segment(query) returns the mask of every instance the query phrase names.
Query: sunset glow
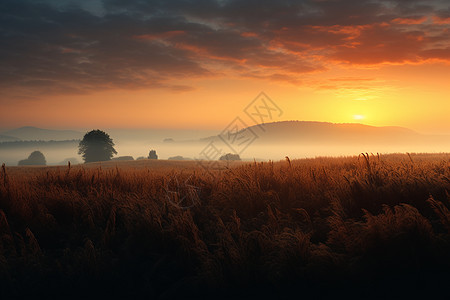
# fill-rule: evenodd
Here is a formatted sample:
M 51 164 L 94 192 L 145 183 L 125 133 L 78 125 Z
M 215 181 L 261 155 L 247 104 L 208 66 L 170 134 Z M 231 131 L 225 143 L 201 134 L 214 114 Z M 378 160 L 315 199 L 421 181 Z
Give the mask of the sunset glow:
M 47 127 L 82 128 L 96 126 L 111 128 L 222 128 L 233 118 L 260 92 L 264 91 L 285 110 L 282 120 L 309 120 L 342 123 L 358 121 L 371 125 L 397 125 L 428 133 L 445 133 L 450 132 L 448 75 L 450 71 L 449 6 L 440 1 L 424 2 L 427 8 L 404 1 L 304 1 L 276 5 L 272 1 L 262 6 L 249 1 L 213 1 L 202 13 L 181 1 L 170 5 L 161 3 L 142 5 L 112 1 L 74 1 L 61 2 L 41 0 L 37 1 L 6 1 L 1 4 L 5 26 L 1 48 L 2 74 L 0 100 L 3 114 L 0 127 L 7 128 L 28 125 Z M 270 16 L 265 15 L 265 11 L 272 11 Z
M 355 115 L 352 117 L 356 120 L 364 120 L 365 118 L 365 116 L 361 115 Z

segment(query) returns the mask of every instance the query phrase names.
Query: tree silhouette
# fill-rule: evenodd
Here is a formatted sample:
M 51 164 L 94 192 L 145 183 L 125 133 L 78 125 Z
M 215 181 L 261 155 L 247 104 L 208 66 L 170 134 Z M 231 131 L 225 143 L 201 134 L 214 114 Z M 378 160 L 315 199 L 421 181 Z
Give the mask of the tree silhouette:
M 157 155 L 155 150 L 150 150 L 148 157 L 148 159 L 158 159 L 158 155 Z
M 103 131 L 96 129 L 98 130 L 93 130 L 85 134 L 82 141 L 81 140 L 78 147 L 79 149 L 78 153 L 82 156 L 85 163 L 91 162 L 102 161 L 106 161 L 111 160 L 112 156 L 117 153 L 113 146 L 115 145 L 109 135 Z
M 46 165 L 46 160 L 44 155 L 39 151 L 35 151 L 31 153 L 27 159 L 21 160 L 18 163 L 19 166 L 24 165 Z
M 239 155 L 237 154 L 228 153 L 224 155 L 219 158 L 219 160 L 234 161 L 240 161 L 241 159 Z

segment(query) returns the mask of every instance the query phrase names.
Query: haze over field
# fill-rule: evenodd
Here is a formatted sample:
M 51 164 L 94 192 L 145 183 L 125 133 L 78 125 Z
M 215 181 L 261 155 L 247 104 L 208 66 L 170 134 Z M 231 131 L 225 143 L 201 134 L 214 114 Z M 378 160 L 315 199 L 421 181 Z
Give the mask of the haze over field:
M 245 143 L 240 146 L 235 142 L 239 133 L 227 131 L 227 127 L 221 132 L 210 130 L 151 130 L 113 129 L 108 131 L 116 144 L 117 156 L 147 157 L 149 149 L 155 149 L 160 159 L 166 159 L 177 156 L 193 159 L 205 159 L 201 152 L 211 143 L 217 146 L 222 154 L 236 152 L 245 160 L 282 160 L 286 156 L 294 159 L 321 156 L 347 156 L 356 155 L 362 152 L 375 153 L 424 152 L 450 152 L 450 136 L 442 135 L 426 135 L 401 127 L 377 127 L 359 124 L 337 124 L 318 122 L 284 121 L 251 126 L 241 129 Z M 72 158 L 72 163 L 83 161 L 78 154 L 78 145 L 84 133 L 80 131 L 54 130 L 49 130 L 32 127 L 25 127 L 17 129 L 6 131 L 5 135 L 16 135 L 8 142 L 0 142 L 0 162 L 10 165 L 16 165 L 18 161 L 26 157 L 31 151 L 38 150 L 42 151 L 47 158 L 48 164 L 66 164 L 65 159 Z

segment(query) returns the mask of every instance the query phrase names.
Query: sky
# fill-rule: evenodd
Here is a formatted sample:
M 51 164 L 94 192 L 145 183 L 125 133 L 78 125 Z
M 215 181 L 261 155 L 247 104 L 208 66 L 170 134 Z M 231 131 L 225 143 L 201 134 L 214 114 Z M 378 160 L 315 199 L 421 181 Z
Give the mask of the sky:
M 387 1 L 352 0 L 308 0 L 300 1 L 278 0 L 173 0 L 169 1 L 115 0 L 1 0 L 0 5 L 0 129 L 27 126 L 68 129 L 87 128 L 188 128 L 218 129 L 226 127 L 235 117 L 244 115 L 244 109 L 263 91 L 283 112 L 273 121 L 290 120 L 321 121 L 337 123 L 360 123 L 377 126 L 404 126 L 423 133 L 450 134 L 448 117 L 450 110 L 450 3 L 446 1 L 391 0 Z

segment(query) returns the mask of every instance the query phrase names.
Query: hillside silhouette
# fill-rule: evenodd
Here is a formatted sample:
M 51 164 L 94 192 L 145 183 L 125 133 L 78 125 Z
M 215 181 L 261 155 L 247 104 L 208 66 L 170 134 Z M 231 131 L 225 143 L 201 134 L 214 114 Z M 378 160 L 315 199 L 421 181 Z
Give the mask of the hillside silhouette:
M 83 137 L 83 133 L 81 132 L 70 130 L 55 130 L 45 129 L 29 126 L 23 127 L 2 132 L 2 135 L 13 137 L 22 140 L 41 140 L 45 141 L 56 140 L 54 141 L 69 140 L 80 139 Z
M 372 145 L 409 145 L 435 143 L 439 145 L 446 144 L 450 144 L 450 137 L 444 136 L 424 135 L 403 127 L 391 126 L 379 127 L 353 123 L 346 123 L 340 124 L 324 122 L 302 121 L 283 121 L 251 126 L 247 128 L 258 136 L 256 143 L 261 144 L 271 144 L 275 143 L 290 144 L 323 145 L 353 145 L 357 144 Z M 214 140 L 220 140 L 220 136 L 226 138 L 227 132 L 224 132 L 219 135 L 201 139 L 202 142 Z
M 0 135 L 0 142 L 8 142 L 19 141 L 20 139 L 16 137 L 5 135 Z

